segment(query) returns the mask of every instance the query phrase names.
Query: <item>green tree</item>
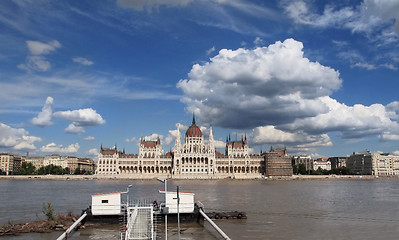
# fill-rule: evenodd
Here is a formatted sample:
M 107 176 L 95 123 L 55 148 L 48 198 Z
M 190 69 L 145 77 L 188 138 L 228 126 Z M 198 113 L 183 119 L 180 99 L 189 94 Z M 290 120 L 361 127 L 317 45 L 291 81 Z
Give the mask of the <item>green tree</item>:
M 19 171 L 14 174 L 18 175 L 31 175 L 35 174 L 35 167 L 32 163 L 22 162 L 21 167 Z
M 305 164 L 301 163 L 298 165 L 298 173 L 303 175 L 307 173 Z
M 51 221 L 54 220 L 54 209 L 50 202 L 47 202 L 47 206 L 44 202 L 43 205 L 42 210 L 43 214 L 48 218 L 46 219 Z
M 293 166 L 292 164 L 293 172 L 294 174 L 298 174 L 298 167 L 295 163 Z

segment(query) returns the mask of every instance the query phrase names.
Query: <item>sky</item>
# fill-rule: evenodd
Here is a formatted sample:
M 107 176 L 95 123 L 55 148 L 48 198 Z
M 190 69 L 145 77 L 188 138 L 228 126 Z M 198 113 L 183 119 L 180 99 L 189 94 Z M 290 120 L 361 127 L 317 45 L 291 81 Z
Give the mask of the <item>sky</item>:
M 139 139 L 154 140 L 159 138 L 165 153 L 173 149 L 179 125 L 181 137 L 192 121 L 193 114 L 206 139 L 212 129 L 218 151 L 224 153 L 225 140 L 229 135 L 233 141 L 247 137 L 252 154 L 268 150 L 272 147 L 286 146 L 290 155 L 308 154 L 314 157 L 346 156 L 363 151 L 399 153 L 399 0 L 327 1 L 299 0 L 265 1 L 227 0 L 105 0 L 94 1 L 5 0 L 0 3 L 0 152 L 37 156 L 56 154 L 96 158 L 101 146 L 122 148 L 128 153 L 138 153 Z

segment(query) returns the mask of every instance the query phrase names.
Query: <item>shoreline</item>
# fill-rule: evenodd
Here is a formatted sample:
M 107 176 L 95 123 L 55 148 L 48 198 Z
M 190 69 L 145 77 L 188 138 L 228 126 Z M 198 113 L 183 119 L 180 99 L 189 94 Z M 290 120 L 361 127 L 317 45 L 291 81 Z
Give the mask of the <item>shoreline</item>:
M 279 181 L 284 180 L 288 181 L 295 180 L 344 180 L 348 179 L 357 180 L 363 180 L 386 179 L 399 179 L 399 176 L 385 176 L 363 175 L 293 175 L 291 176 L 277 176 L 269 177 L 265 179 L 261 178 L 241 178 L 239 177 L 234 179 L 228 178 L 216 178 L 212 179 L 206 178 L 167 178 L 170 180 L 235 180 L 274 181 Z M 62 181 L 77 180 L 112 180 L 116 181 L 121 180 L 156 180 L 157 177 L 149 177 L 145 178 L 124 176 L 109 176 L 87 175 L 7 175 L 0 176 L 0 181 L 3 180 L 58 180 Z

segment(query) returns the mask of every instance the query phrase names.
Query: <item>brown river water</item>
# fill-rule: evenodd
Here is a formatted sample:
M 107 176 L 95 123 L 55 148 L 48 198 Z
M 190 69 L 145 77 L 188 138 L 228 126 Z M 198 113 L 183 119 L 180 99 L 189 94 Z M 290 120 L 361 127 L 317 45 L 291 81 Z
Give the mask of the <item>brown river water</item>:
M 399 179 L 385 179 L 365 180 L 347 179 L 345 180 L 297 180 L 293 181 L 239 180 L 168 180 L 168 190 L 175 190 L 177 185 L 183 191 L 195 193 L 195 201 L 201 201 L 205 207 L 205 211 L 246 211 L 248 219 L 215 220 L 219 227 L 232 239 L 268 239 L 272 240 L 297 239 L 397 239 L 399 235 Z M 129 184 L 134 185 L 130 190 L 129 199 L 162 200 L 162 196 L 157 190 L 163 190 L 164 185 L 156 180 L 75 180 L 70 181 L 52 180 L 0 180 L 0 224 L 25 222 L 45 217 L 41 212 L 43 203 L 51 202 L 58 214 L 72 212 L 78 214 L 90 205 L 91 194 L 126 190 Z M 200 224 L 196 223 L 182 224 L 182 232 L 181 239 L 205 240 L 222 239 L 209 223 Z M 119 225 L 104 225 L 78 230 L 71 239 L 119 239 Z M 55 232 L 47 234 L 23 234 L 16 236 L 0 237 L 0 239 L 33 239 L 56 239 L 63 232 Z M 169 222 L 168 239 L 177 239 L 177 225 Z

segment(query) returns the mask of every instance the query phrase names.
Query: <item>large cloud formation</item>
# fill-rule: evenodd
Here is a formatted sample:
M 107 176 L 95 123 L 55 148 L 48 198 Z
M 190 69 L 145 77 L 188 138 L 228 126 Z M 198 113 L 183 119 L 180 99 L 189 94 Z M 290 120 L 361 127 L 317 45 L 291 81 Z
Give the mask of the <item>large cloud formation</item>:
M 184 93 L 182 100 L 187 106 L 187 110 L 195 113 L 204 122 L 223 128 L 252 129 L 251 136 L 252 141 L 256 144 L 278 143 L 287 144 L 299 150 L 308 150 L 323 146 L 333 146 L 327 133 L 338 132 L 344 138 L 361 138 L 367 136 L 377 136 L 382 140 L 393 140 L 399 138 L 399 127 L 398 123 L 399 103 L 394 102 L 386 106 L 380 104 L 348 106 L 335 100 L 330 97 L 331 93 L 340 88 L 342 83 L 338 71 L 317 62 L 312 62 L 304 56 L 302 43 L 292 39 L 288 39 L 283 42 L 277 42 L 267 47 L 258 47 L 254 49 L 221 50 L 218 55 L 212 58 L 205 64 L 195 64 L 188 75 L 188 79 L 180 80 L 177 85 Z
M 188 105 L 190 111 L 198 112 L 203 119 L 209 119 L 213 125 L 222 127 L 244 129 L 284 122 L 291 122 L 295 119 L 316 116 L 319 112 L 328 112 L 328 107 L 319 98 L 327 96 L 340 87 L 342 82 L 337 71 L 329 67 L 323 66 L 317 62 L 312 62 L 303 56 L 303 44 L 292 39 L 288 39 L 283 42 L 277 42 L 267 47 L 259 47 L 252 50 L 244 49 L 231 50 L 223 49 L 207 63 L 203 65 L 195 64 L 188 75 L 189 79 L 180 80 L 177 85 L 186 94 L 181 100 Z

